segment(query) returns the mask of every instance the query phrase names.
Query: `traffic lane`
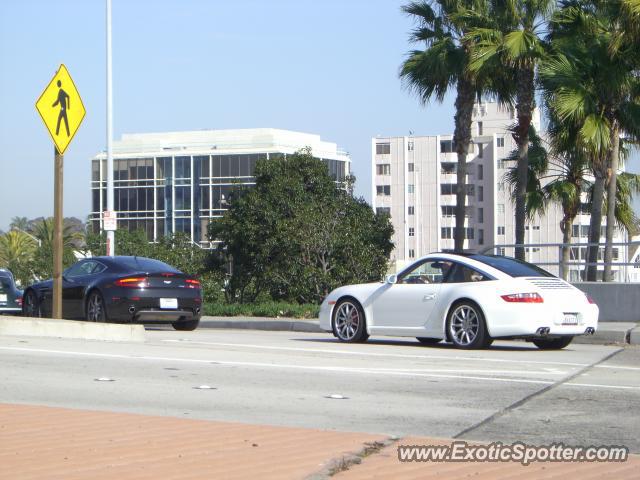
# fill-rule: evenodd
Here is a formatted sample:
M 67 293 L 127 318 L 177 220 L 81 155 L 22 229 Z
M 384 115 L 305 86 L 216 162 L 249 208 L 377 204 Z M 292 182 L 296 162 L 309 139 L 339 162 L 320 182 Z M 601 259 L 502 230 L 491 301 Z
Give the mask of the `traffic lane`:
M 463 438 L 510 442 L 516 441 L 539 442 L 541 438 L 546 442 L 563 442 L 568 445 L 594 446 L 605 445 L 623 445 L 628 447 L 632 453 L 640 453 L 640 412 L 637 407 L 640 403 L 640 347 L 627 347 L 612 358 L 587 370 L 568 383 L 559 385 L 531 399 L 522 405 L 470 432 Z
M 143 345 L 51 339 L 2 339 L 0 350 L 3 367 L 0 395 L 1 401 L 98 409 L 279 425 L 303 426 L 398 435 L 410 434 L 452 436 L 573 373 L 588 361 L 594 362 L 616 350 L 609 347 L 580 346 L 577 351 L 566 351 L 564 367 L 573 369 L 559 373 L 548 366 L 555 364 L 558 352 L 527 351 L 516 346 L 511 355 L 519 352 L 533 360 L 515 359 L 520 376 L 515 378 L 503 351 L 465 352 L 449 349 L 415 348 L 412 343 L 393 341 L 360 345 L 328 344 L 318 335 L 283 333 L 247 336 L 245 331 L 218 334 L 213 338 L 193 332 L 159 332 Z M 290 347 L 294 340 L 303 340 L 304 348 Z M 451 372 L 453 365 L 457 370 L 474 369 L 471 373 Z M 349 398 L 343 399 L 326 398 L 333 394 Z M 213 389 L 193 388 L 207 385 Z M 320 348 L 313 346 L 321 339 Z

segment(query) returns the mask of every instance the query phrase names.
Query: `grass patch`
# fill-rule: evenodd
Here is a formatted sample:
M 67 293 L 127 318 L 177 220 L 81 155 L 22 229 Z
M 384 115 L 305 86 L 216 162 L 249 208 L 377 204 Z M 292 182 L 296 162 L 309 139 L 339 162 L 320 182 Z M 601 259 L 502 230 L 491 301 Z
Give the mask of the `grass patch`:
M 319 313 L 319 305 L 313 304 L 293 304 L 281 302 L 264 302 L 252 304 L 233 304 L 211 303 L 205 303 L 204 308 L 204 314 L 211 316 L 244 316 L 267 317 L 275 318 L 278 317 L 283 317 L 303 319 L 314 319 L 318 317 Z

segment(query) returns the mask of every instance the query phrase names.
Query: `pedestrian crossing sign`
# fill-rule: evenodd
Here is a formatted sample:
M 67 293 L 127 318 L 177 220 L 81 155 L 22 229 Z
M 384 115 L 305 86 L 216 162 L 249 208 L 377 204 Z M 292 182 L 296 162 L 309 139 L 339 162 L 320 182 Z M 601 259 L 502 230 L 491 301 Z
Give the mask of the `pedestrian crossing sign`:
M 36 103 L 36 107 L 60 155 L 64 154 L 84 118 L 86 112 L 81 98 L 71 77 L 66 67 L 63 63 L 40 96 Z

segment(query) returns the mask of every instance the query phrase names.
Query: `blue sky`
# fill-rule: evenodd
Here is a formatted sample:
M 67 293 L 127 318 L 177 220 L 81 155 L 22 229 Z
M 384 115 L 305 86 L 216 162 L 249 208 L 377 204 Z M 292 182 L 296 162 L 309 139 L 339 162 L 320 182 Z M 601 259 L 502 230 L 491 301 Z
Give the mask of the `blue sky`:
M 390 135 L 451 133 L 453 126 L 453 95 L 442 103 L 421 107 L 416 98 L 403 89 L 397 71 L 411 45 L 407 42 L 413 21 L 400 11 L 400 0 L 113 0 L 114 138 L 124 133 L 208 129 L 273 127 L 314 133 L 350 152 L 357 180 L 356 193 L 370 199 L 370 139 L 377 135 Z M 53 146 L 33 105 L 61 62 L 67 66 L 84 101 L 87 115 L 65 156 L 64 215 L 85 218 L 90 209 L 90 158 L 106 148 L 105 0 L 5 0 L 0 3 L 0 103 L 0 229 L 6 229 L 12 216 L 48 216 L 53 214 Z

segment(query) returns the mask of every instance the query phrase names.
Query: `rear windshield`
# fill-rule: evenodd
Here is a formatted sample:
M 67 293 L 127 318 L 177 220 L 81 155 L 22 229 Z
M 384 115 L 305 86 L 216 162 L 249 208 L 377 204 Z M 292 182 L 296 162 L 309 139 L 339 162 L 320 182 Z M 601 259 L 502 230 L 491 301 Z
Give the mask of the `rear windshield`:
M 127 270 L 150 272 L 179 272 L 178 270 L 163 262 L 157 260 L 141 257 L 121 257 L 117 259 L 118 265 Z
M 508 257 L 483 255 L 470 255 L 470 258 L 482 262 L 513 277 L 554 277 L 554 275 L 535 265 L 523 261 Z
M 0 277 L 0 291 L 9 291 L 12 289 L 11 286 L 11 282 L 8 278 L 4 277 Z

